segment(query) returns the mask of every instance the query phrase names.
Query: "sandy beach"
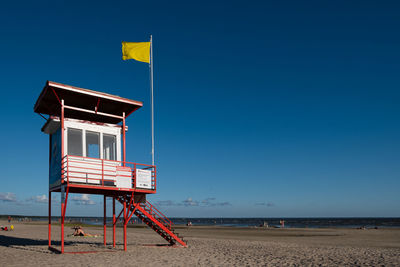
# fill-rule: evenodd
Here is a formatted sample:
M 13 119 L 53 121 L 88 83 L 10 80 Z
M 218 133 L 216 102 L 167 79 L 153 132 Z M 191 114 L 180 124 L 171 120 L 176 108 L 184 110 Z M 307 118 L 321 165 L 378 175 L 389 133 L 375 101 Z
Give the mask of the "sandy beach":
M 107 233 L 108 247 L 103 247 L 103 237 L 77 237 L 69 236 L 73 231 L 70 227 L 66 227 L 66 246 L 65 251 L 102 251 L 98 253 L 82 254 L 67 254 L 61 255 L 50 252 L 47 247 L 47 225 L 43 223 L 28 223 L 14 222 L 15 231 L 0 231 L 0 266 L 107 266 L 111 265 L 126 266 L 230 266 L 400 266 L 400 229 L 292 229 L 209 227 L 194 226 L 189 228 L 185 227 L 178 227 L 177 231 L 188 241 L 189 248 L 161 246 L 153 246 L 159 244 L 167 244 L 164 240 L 148 228 L 128 228 L 128 252 L 122 251 L 122 228 L 117 228 L 117 249 L 111 249 L 112 233 L 109 227 Z M 52 226 L 53 244 L 57 246 L 60 242 L 60 228 L 57 224 Z M 102 227 L 88 227 L 84 229 L 91 234 L 102 235 Z M 0 226 L 8 225 L 7 221 L 0 221 Z

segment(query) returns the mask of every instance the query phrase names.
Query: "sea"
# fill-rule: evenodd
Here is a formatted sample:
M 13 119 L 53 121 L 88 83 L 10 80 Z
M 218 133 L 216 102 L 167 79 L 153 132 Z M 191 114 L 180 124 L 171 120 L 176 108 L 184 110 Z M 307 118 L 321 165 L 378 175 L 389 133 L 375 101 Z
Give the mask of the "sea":
M 203 226 L 251 227 L 260 226 L 266 226 L 278 228 L 282 227 L 282 221 L 284 221 L 284 227 L 287 228 L 368 228 L 400 228 L 400 217 L 389 218 L 387 217 L 371 217 L 351 218 L 347 217 L 343 218 L 336 217 L 330 218 L 325 217 L 323 218 L 249 218 L 214 218 L 172 217 L 171 220 L 175 225 L 185 225 L 190 221 L 192 225 Z M 78 223 L 93 225 L 103 225 L 103 217 L 73 217 L 66 217 L 66 222 L 80 224 Z M 49 219 L 44 216 L 12 216 L 12 220 L 25 221 L 46 221 Z M 142 222 L 136 218 L 132 218 L 130 224 L 140 225 Z M 109 216 L 107 219 L 107 224 L 111 224 L 113 219 Z M 0 219 L 7 219 L 8 215 L 0 215 Z M 60 217 L 52 217 L 52 221 L 59 221 Z

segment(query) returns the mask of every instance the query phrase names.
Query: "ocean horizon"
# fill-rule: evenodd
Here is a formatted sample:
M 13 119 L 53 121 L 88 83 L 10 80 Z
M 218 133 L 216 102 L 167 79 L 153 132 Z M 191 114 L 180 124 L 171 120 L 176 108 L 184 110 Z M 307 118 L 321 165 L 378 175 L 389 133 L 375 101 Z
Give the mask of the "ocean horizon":
M 189 222 L 196 226 L 221 226 L 244 227 L 267 226 L 277 228 L 281 228 L 281 222 L 283 219 L 285 228 L 371 228 L 400 228 L 400 217 L 295 217 L 269 217 L 213 217 L 171 217 L 170 220 L 177 225 L 185 225 Z M 67 216 L 65 220 L 69 223 L 96 225 L 103 225 L 103 217 L 91 216 Z M 12 216 L 12 220 L 25 221 L 47 221 L 48 216 L 8 215 L 0 215 L 0 219 L 7 220 L 8 216 Z M 129 225 L 135 224 L 139 225 L 143 223 L 137 218 L 131 218 Z M 61 216 L 52 216 L 52 221 L 58 221 Z M 112 217 L 107 217 L 107 224 L 112 223 Z

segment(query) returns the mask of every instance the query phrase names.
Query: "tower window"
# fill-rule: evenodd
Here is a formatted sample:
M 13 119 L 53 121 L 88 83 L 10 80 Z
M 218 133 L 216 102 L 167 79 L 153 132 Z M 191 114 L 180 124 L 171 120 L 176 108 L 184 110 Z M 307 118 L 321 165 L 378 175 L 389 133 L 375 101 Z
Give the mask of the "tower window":
M 116 160 L 116 136 L 114 135 L 103 134 L 103 158 L 109 160 Z
M 82 141 L 82 130 L 76 129 L 68 128 L 68 146 L 67 150 L 69 155 L 79 156 L 83 156 Z
M 86 156 L 92 158 L 100 158 L 100 134 L 95 132 L 87 131 L 86 132 Z

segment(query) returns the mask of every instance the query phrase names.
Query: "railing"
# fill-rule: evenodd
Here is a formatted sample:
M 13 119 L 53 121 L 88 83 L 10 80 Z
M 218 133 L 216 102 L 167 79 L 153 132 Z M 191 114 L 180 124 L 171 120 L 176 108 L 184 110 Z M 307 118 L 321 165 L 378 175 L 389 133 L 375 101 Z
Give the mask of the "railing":
M 93 185 L 108 186 L 116 187 L 121 184 L 124 185 L 118 187 L 149 190 L 156 191 L 156 166 L 151 165 L 128 162 L 110 160 L 77 156 L 67 155 L 61 159 L 61 174 L 62 182 L 71 183 L 81 183 Z M 137 187 L 137 174 L 138 170 L 143 170 L 150 171 L 151 178 L 150 180 L 150 184 L 145 187 Z
M 171 229 L 172 225 L 173 224 L 171 220 L 166 217 L 162 212 L 157 209 L 157 208 L 147 201 L 144 203 L 139 203 L 140 206 L 154 217 L 163 224 L 169 229 Z

